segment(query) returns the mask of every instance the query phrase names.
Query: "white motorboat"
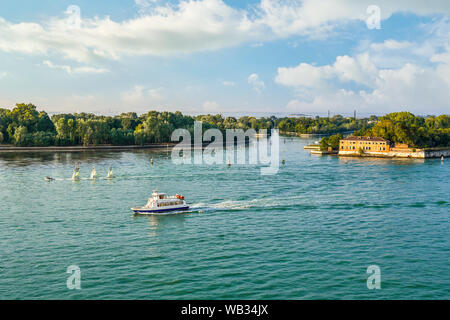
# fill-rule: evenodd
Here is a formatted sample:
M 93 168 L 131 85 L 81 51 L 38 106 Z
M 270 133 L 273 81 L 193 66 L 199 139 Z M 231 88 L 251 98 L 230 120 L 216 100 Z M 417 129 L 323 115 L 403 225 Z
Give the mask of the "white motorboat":
M 179 195 L 173 196 L 168 196 L 164 193 L 160 193 L 156 191 L 153 191 L 152 196 L 148 201 L 146 205 L 142 207 L 130 208 L 135 214 L 148 215 L 159 215 L 170 214 L 176 212 L 180 212 L 188 210 L 189 208 L 183 196 Z

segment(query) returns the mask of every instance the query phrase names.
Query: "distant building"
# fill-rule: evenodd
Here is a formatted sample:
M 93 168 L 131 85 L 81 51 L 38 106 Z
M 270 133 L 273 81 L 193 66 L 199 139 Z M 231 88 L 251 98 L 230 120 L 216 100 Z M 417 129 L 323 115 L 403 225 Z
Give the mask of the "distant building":
M 434 158 L 440 158 L 450 156 L 450 148 L 443 148 L 435 150 L 419 149 L 403 143 L 391 143 L 390 141 L 380 137 L 370 137 L 352 136 L 340 140 L 339 145 L 339 150 L 338 155 L 343 156 L 357 156 L 372 157 L 395 158 L 413 158 L 417 159 Z
M 390 152 L 390 145 L 391 145 L 390 141 L 380 137 L 370 137 L 352 136 L 340 140 L 339 152 L 345 153 L 352 152 L 358 152 L 361 148 L 365 153 L 376 152 Z

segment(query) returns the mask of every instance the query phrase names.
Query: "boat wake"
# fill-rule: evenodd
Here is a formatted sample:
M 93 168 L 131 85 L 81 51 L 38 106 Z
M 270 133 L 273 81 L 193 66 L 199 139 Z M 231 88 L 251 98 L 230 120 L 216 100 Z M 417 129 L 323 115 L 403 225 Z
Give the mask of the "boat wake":
M 250 209 L 261 209 L 263 210 L 271 208 L 281 208 L 279 209 L 296 206 L 297 207 L 302 206 L 303 198 L 299 196 L 296 196 L 283 200 L 268 197 L 264 198 L 257 198 L 249 200 L 229 200 L 211 204 L 200 203 L 191 205 L 191 210 L 201 210 L 202 212 L 219 211 L 236 211 Z

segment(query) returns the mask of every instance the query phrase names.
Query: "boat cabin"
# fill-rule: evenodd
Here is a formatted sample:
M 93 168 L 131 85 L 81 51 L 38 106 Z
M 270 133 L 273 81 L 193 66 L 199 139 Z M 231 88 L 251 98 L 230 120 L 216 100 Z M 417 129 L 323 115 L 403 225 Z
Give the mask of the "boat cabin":
M 146 206 L 148 208 L 156 208 L 172 206 L 176 206 L 185 205 L 184 198 L 184 197 L 179 195 L 168 197 L 167 194 L 163 193 L 158 193 L 157 191 L 153 191 L 152 196 L 152 198 L 149 198 L 147 203 Z

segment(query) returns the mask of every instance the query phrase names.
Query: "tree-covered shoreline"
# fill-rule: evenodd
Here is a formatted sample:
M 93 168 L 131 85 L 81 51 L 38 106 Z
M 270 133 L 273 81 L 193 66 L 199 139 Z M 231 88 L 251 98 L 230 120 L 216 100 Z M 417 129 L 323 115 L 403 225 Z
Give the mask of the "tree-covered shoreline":
M 450 147 L 450 115 L 444 115 L 423 117 L 417 116 L 409 112 L 394 112 L 383 116 L 370 128 L 365 128 L 355 132 L 355 135 L 363 136 L 382 137 L 394 143 L 405 143 L 412 147 L 421 148 Z
M 109 116 L 97 115 L 89 113 L 61 114 L 50 116 L 44 111 L 39 112 L 34 104 L 17 104 L 12 110 L 0 108 L 0 144 L 8 144 L 20 147 L 76 146 L 120 145 L 139 145 L 171 142 L 172 132 L 176 129 L 187 129 L 193 134 L 195 121 L 202 121 L 204 130 L 211 128 L 216 128 L 223 131 L 227 129 L 240 129 L 247 130 L 251 128 L 256 130 L 265 129 L 270 130 L 276 126 L 276 117 L 266 118 L 242 117 L 238 118 L 230 117 L 225 118 L 220 115 L 206 115 L 194 116 L 184 115 L 180 112 L 165 112 L 151 111 L 140 116 L 133 112 L 123 113 L 116 116 Z
M 0 144 L 8 144 L 20 147 L 37 147 L 56 146 L 139 145 L 171 142 L 171 135 L 174 130 L 182 128 L 189 130 L 193 135 L 194 121 L 202 121 L 204 130 L 216 128 L 222 131 L 229 129 L 257 130 L 277 128 L 282 132 L 294 132 L 298 134 L 333 134 L 354 131 L 356 135 L 364 135 L 379 136 L 394 142 L 408 143 L 412 146 L 421 147 L 431 147 L 450 146 L 450 116 L 446 115 L 425 118 L 415 116 L 409 112 L 392 113 L 379 118 L 375 116 L 363 119 L 345 118 L 339 115 L 330 118 L 326 117 L 306 118 L 286 118 L 266 117 L 258 118 L 247 116 L 238 118 L 219 115 L 202 115 L 196 116 L 184 115 L 180 112 L 163 112 L 153 111 L 140 115 L 133 112 L 124 113 L 114 116 L 106 116 L 87 113 L 65 114 L 57 114 L 50 117 L 45 111 L 40 111 L 32 104 L 17 104 L 12 110 L 0 108 Z M 334 147 L 338 142 L 340 135 L 323 142 L 323 147 L 330 146 Z

